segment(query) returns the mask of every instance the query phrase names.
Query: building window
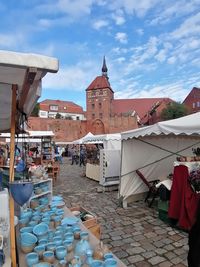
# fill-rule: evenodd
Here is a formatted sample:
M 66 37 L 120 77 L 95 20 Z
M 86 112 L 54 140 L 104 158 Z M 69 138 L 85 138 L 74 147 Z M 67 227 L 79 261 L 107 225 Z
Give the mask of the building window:
M 95 114 L 93 113 L 92 115 L 92 119 L 95 119 Z
M 99 107 L 101 110 L 102 106 L 102 103 L 100 101 L 99 103 Z
M 198 101 L 197 103 L 197 107 L 200 107 L 200 102 Z
M 195 107 L 195 103 L 193 103 L 192 107 L 193 105 L 193 110 Z
M 53 111 L 58 111 L 58 106 L 56 105 L 50 105 L 49 109 Z
M 92 104 L 92 109 L 96 108 L 95 107 L 95 104 L 93 102 Z
M 103 117 L 103 113 L 99 113 L 99 118 L 102 119 Z
M 103 95 L 103 90 L 101 89 L 100 88 L 99 95 Z
M 78 116 L 77 115 L 76 120 L 80 120 L 80 117 Z

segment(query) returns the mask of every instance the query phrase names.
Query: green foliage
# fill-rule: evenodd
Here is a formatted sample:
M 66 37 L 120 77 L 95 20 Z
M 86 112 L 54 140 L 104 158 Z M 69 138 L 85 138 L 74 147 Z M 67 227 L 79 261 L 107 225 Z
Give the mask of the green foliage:
M 31 114 L 31 116 L 36 117 L 40 116 L 39 115 L 39 107 L 40 109 L 39 103 L 36 103 L 36 104 Z
M 167 120 L 179 118 L 184 116 L 188 115 L 188 111 L 187 107 L 183 104 L 175 102 L 171 102 L 173 103 L 169 103 L 166 108 L 162 110 L 161 115 L 161 119 L 163 120 Z
M 57 119 L 61 119 L 62 117 L 63 116 L 59 113 L 57 113 L 55 117 Z

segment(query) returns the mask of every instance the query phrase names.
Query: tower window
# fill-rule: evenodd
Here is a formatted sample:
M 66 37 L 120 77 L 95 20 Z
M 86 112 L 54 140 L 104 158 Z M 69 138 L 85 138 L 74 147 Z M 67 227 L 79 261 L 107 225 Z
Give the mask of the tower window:
M 103 117 L 103 113 L 99 113 L 99 118 L 102 119 Z
M 95 119 L 95 114 L 93 113 L 92 115 L 92 119 Z
M 102 108 L 102 103 L 99 103 L 99 108 Z
M 95 104 L 93 102 L 92 104 L 92 109 L 96 108 L 95 107 Z

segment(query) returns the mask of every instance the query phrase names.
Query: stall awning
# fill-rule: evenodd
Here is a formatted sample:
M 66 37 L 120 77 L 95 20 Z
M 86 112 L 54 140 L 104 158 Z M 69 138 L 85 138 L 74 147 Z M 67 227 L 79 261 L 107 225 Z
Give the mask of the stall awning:
M 49 72 L 56 73 L 58 70 L 58 60 L 54 58 L 33 54 L 29 54 L 6 51 L 0 50 L 0 122 L 0 132 L 4 132 L 9 131 L 10 127 L 11 116 L 12 88 L 13 85 L 17 86 L 17 105 L 16 124 L 18 130 L 19 126 L 17 122 L 20 121 L 19 118 L 22 113 L 27 116 L 30 114 L 36 103 L 41 94 L 41 81 L 48 71 Z
M 191 135 L 195 136 L 200 134 L 200 122 L 199 124 L 200 118 L 200 112 L 198 112 L 193 114 L 176 119 L 172 120 L 165 121 L 159 122 L 151 126 L 144 127 L 142 128 L 129 131 L 121 133 L 122 139 L 122 140 L 126 140 L 128 139 L 142 137 L 146 136 L 165 135 L 171 135 L 169 134 L 176 135 Z

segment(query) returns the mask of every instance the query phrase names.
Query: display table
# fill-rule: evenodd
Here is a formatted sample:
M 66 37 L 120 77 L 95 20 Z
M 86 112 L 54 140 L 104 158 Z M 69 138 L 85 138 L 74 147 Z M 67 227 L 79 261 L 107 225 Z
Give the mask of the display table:
M 92 163 L 87 163 L 86 166 L 86 177 L 87 177 L 94 180 L 99 182 L 100 180 L 100 166 L 98 165 L 90 164 Z
M 22 253 L 20 248 L 19 241 L 19 229 L 17 229 L 17 249 L 19 260 L 19 267 L 24 267 L 28 265 L 26 265 L 25 256 L 27 254 Z M 79 225 L 81 229 L 81 230 L 85 231 L 89 233 L 89 239 L 90 245 L 94 248 L 98 245 L 100 241 L 83 225 L 84 224 L 80 222 Z M 70 210 L 66 207 L 64 209 L 65 213 L 65 217 L 70 216 L 70 217 L 74 217 L 74 216 Z M 117 261 L 117 266 L 120 267 L 125 267 L 126 265 L 114 255 L 114 256 Z M 55 263 L 54 264 L 55 266 Z

